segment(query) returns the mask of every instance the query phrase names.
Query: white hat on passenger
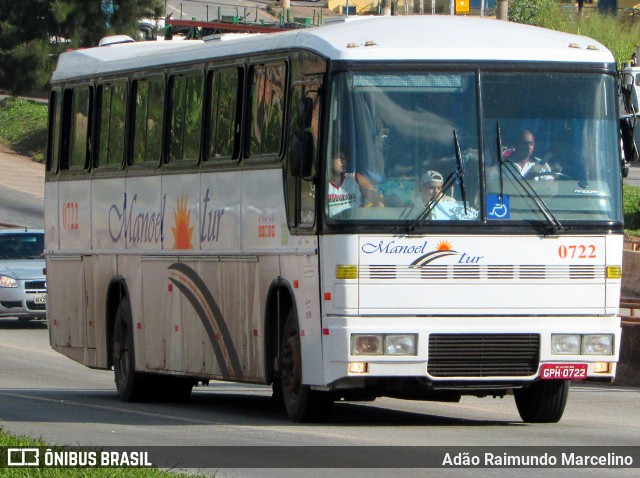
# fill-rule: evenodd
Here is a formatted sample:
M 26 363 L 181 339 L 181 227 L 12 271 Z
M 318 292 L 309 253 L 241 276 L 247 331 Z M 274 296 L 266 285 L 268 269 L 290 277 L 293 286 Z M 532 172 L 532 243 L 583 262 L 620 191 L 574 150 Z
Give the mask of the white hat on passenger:
M 420 184 L 425 184 L 434 182 L 438 182 L 443 183 L 443 178 L 442 174 L 438 172 L 433 170 L 429 170 L 423 174 L 420 180 Z

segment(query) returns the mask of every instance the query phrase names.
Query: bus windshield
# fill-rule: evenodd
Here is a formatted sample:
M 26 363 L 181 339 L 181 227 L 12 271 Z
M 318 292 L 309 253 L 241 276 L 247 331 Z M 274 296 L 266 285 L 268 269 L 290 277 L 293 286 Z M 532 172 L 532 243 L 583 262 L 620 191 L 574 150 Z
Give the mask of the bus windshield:
M 537 71 L 515 72 L 501 71 L 468 71 L 402 72 L 358 71 L 339 73 L 333 78 L 327 154 L 325 214 L 329 222 L 375 221 L 427 224 L 437 221 L 460 221 L 481 223 L 530 224 L 550 222 L 561 224 L 621 221 L 620 169 L 614 77 L 605 74 Z

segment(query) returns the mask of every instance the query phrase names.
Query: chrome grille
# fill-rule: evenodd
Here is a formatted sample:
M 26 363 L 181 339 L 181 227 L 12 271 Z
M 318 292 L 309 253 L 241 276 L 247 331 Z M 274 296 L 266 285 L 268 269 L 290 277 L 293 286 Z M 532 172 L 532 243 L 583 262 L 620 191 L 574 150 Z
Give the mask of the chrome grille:
M 500 377 L 529 376 L 537 372 L 538 367 L 540 339 L 538 334 L 431 334 L 429 338 L 428 361 L 427 370 L 433 377 Z

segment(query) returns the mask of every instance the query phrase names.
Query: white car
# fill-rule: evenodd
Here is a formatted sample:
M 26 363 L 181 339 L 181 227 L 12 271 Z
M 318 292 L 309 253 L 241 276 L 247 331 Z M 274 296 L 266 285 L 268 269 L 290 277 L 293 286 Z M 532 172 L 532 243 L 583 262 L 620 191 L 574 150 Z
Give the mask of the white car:
M 0 229 L 0 317 L 14 317 L 22 319 L 45 319 L 47 294 L 45 272 L 45 260 L 43 255 L 44 243 L 44 231 L 35 229 Z

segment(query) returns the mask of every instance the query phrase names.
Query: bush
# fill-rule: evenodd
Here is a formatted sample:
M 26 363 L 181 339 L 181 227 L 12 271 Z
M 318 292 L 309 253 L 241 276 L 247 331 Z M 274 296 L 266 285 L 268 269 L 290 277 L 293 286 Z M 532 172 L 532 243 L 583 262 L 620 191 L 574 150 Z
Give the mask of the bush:
M 623 213 L 625 225 L 625 232 L 630 235 L 640 235 L 640 187 L 633 186 L 625 184 L 624 186 L 623 203 Z
M 510 21 L 539 26 L 545 26 L 552 19 L 558 16 L 559 8 L 555 0 L 510 0 L 509 5 L 508 16 Z

